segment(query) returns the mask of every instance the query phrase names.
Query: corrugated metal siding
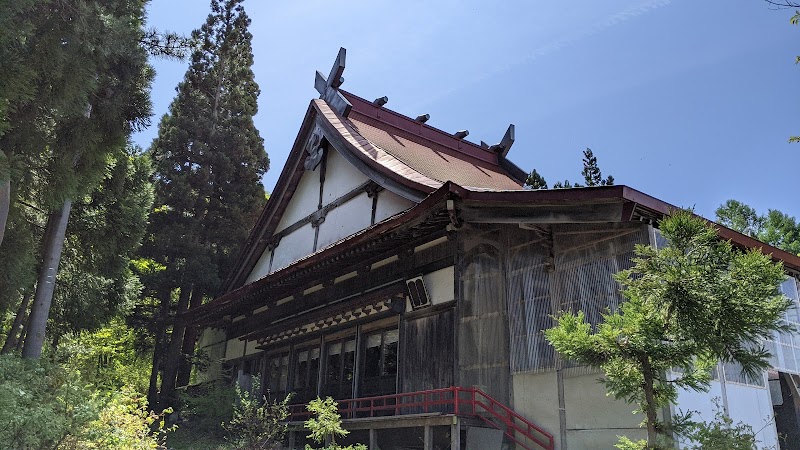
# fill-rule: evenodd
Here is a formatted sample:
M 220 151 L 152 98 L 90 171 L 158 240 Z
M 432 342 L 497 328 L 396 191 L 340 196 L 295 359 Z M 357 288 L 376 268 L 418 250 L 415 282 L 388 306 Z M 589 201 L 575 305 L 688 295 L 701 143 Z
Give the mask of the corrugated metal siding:
M 798 283 L 794 278 L 788 278 L 781 286 L 781 292 L 794 301 L 794 306 L 787 314 L 785 318 L 786 322 L 795 325 L 798 331 L 787 333 L 776 334 L 773 340 L 765 341 L 765 346 L 772 354 L 771 363 L 774 369 L 793 374 L 800 374 L 800 299 Z
M 506 282 L 507 304 L 510 335 L 510 360 L 512 373 L 545 371 L 554 368 L 555 352 L 552 346 L 545 339 L 542 330 L 551 327 L 553 322 L 551 318 L 553 307 L 550 292 L 550 283 L 552 264 L 550 257 L 552 242 L 549 231 L 543 230 L 539 232 L 517 228 L 507 229 L 506 237 L 507 259 Z
M 461 294 L 459 306 L 458 341 L 459 385 L 478 387 L 502 403 L 508 404 L 510 397 L 509 346 L 509 336 L 505 297 L 505 286 L 502 260 L 500 232 L 498 228 L 489 229 L 479 227 L 461 232 L 459 238 L 462 245 L 459 266 Z
M 615 273 L 631 266 L 635 244 L 649 244 L 648 226 L 641 224 L 560 224 L 549 227 L 521 228 L 515 225 L 476 225 L 459 233 L 461 249 L 460 257 L 459 350 L 460 384 L 479 386 L 497 398 L 505 400 L 509 394 L 507 384 L 511 373 L 548 371 L 556 368 L 556 353 L 545 339 L 542 331 L 553 326 L 551 315 L 561 311 L 584 311 L 591 323 L 596 324 L 606 308 L 616 309 L 622 299 L 618 283 L 612 278 Z M 593 373 L 589 368 L 575 367 L 566 362 L 566 376 Z
M 608 309 L 614 311 L 623 299 L 619 285 L 612 276 L 620 271 L 631 267 L 636 244 L 649 244 L 649 230 L 646 225 L 636 224 L 617 224 L 613 227 L 609 226 L 567 224 L 553 226 L 554 258 L 555 270 L 553 274 L 553 295 L 557 298 L 558 311 L 583 311 L 588 321 L 595 326 L 601 319 L 601 314 Z M 565 372 L 565 376 L 578 376 L 597 372 L 587 367 L 579 367 L 566 360 L 563 366 L 570 369 Z

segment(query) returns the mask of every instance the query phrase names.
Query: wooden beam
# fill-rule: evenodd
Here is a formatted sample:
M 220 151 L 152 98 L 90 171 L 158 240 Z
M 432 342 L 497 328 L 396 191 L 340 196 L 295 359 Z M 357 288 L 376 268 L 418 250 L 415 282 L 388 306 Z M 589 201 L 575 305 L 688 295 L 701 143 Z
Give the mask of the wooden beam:
M 275 304 L 277 300 L 286 296 L 283 291 L 277 290 L 269 292 L 271 300 L 265 303 L 268 309 L 230 326 L 226 330 L 230 338 L 241 336 L 272 323 L 279 318 L 296 315 L 309 310 L 382 285 L 403 279 L 409 271 L 432 272 L 453 264 L 455 242 L 447 241 L 440 245 L 415 253 L 412 258 L 402 259 L 312 293 L 280 305 Z M 413 241 L 389 253 L 395 254 L 407 248 L 413 248 L 419 245 L 420 241 Z M 363 264 L 370 264 L 381 260 L 390 255 L 385 254 L 366 260 Z M 352 272 L 351 267 L 343 270 L 341 274 Z M 425 240 L 434 240 L 429 237 Z M 262 303 L 259 307 L 266 306 Z M 319 284 L 317 279 L 314 283 Z
M 542 223 L 546 224 L 563 223 L 585 223 L 618 222 L 622 216 L 623 203 L 600 203 L 579 206 L 571 205 L 504 206 L 461 206 L 459 215 L 465 222 L 480 223 Z

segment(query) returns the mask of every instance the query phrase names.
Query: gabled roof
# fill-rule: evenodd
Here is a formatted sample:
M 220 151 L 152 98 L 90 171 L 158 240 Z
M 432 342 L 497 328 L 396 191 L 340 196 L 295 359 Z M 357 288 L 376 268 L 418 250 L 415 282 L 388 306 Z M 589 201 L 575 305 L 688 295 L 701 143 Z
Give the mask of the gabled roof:
M 511 171 L 501 166 L 502 156 L 498 153 L 447 133 L 386 108 L 377 106 L 373 103 L 345 91 L 340 91 L 353 107 L 345 120 L 352 132 L 365 139 L 367 144 L 362 152 L 362 158 L 374 158 L 375 150 L 383 152 L 400 163 L 386 168 L 406 177 L 413 177 L 416 173 L 434 181 L 433 188 L 437 188 L 449 181 L 471 189 L 522 190 L 525 174 L 521 171 Z
M 417 203 L 449 181 L 476 190 L 522 190 L 525 173 L 499 153 L 464 140 L 343 91 L 339 91 L 353 105 L 345 118 L 323 99 L 315 99 L 311 101 L 297 137 L 269 201 L 240 252 L 239 257 L 223 287 L 226 292 L 241 286 L 265 249 L 305 170 L 303 162 L 306 156 L 304 145 L 310 132 L 317 126 L 321 128 L 328 143 L 377 184 Z

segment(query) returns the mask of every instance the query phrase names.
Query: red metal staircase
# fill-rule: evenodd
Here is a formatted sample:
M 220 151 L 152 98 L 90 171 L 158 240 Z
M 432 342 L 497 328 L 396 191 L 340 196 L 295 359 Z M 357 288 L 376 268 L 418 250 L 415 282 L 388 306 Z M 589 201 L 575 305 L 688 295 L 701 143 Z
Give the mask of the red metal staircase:
M 554 441 L 553 436 L 514 411 L 494 399 L 479 389 L 454 386 L 448 388 L 351 399 L 339 400 L 339 412 L 343 418 L 357 418 L 391 416 L 407 414 L 432 413 L 453 414 L 463 417 L 477 418 L 492 427 L 502 430 L 507 437 L 525 450 L 554 450 Z M 290 421 L 303 420 L 309 416 L 304 404 L 290 405 Z

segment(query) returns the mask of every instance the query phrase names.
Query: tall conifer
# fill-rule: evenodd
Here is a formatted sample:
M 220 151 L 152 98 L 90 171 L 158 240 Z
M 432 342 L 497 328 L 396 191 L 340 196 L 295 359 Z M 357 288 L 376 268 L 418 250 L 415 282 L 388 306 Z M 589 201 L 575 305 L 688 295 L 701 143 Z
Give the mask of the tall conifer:
M 177 90 L 177 95 L 159 126 L 159 133 L 150 150 L 155 160 L 156 200 L 151 220 L 151 234 L 145 255 L 166 266 L 166 273 L 159 281 L 162 285 L 150 289 L 161 293 L 162 315 L 167 314 L 174 292 L 178 300 L 169 344 L 155 351 L 164 354 L 160 399 L 163 406 L 168 402 L 175 388 L 177 372 L 181 361 L 185 326 L 177 315 L 202 302 L 203 297 L 217 294 L 238 250 L 265 202 L 264 189 L 260 180 L 270 164 L 262 140 L 253 123 L 260 91 L 251 68 L 253 60 L 249 19 L 239 0 L 211 0 L 211 11 L 204 25 L 192 34 L 198 45 L 191 57 L 191 64 Z M 184 349 L 194 352 L 193 338 Z M 154 374 L 160 363 L 157 356 L 154 360 Z
M 40 170 L 47 180 L 45 192 L 41 192 L 41 206 L 48 211 L 47 225 L 42 240 L 40 269 L 23 349 L 23 357 L 38 358 L 41 354 L 60 258 L 73 201 L 92 191 L 105 175 L 111 154 L 123 148 L 130 133 L 146 125 L 150 114 L 149 84 L 152 78 L 152 71 L 147 61 L 147 53 L 142 44 L 145 1 L 138 0 L 71 0 L 55 3 L 41 12 L 49 19 L 44 35 L 50 39 L 45 50 L 53 51 L 52 58 L 62 62 L 59 82 L 36 87 L 36 95 L 40 95 L 45 104 L 27 103 L 14 110 L 13 128 L 3 136 L 3 145 L 28 151 L 20 154 L 36 154 L 44 163 Z M 26 128 L 34 131 L 33 139 L 24 131 L 22 118 L 28 115 L 31 121 Z

